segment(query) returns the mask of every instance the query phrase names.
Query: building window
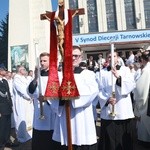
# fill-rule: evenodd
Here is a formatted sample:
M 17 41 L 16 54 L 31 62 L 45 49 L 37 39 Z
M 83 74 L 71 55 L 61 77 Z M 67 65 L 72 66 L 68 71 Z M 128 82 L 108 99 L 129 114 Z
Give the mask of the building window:
M 127 29 L 135 29 L 136 27 L 135 12 L 134 0 L 126 0 L 124 1 L 125 7 L 125 11 L 126 19 L 126 23 Z
M 150 28 L 150 0 L 144 0 L 144 8 L 145 18 L 146 28 Z
M 116 13 L 115 4 L 115 0 L 105 0 L 106 6 L 106 11 L 107 23 L 107 27 L 108 31 L 117 30 L 117 26 Z
M 73 32 L 74 34 L 79 33 L 80 29 L 79 31 L 79 16 L 74 16 L 73 21 Z M 70 0 L 69 3 L 69 8 L 72 9 L 78 9 L 78 1 L 74 0 Z
M 98 32 L 98 24 L 97 13 L 97 9 L 96 0 L 87 0 L 87 4 L 88 18 L 89 32 Z

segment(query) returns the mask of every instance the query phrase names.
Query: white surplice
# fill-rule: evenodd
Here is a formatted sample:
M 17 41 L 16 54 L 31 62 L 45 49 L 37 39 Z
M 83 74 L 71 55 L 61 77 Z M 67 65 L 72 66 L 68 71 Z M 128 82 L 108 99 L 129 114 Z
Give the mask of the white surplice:
M 56 116 L 54 111 L 52 111 L 50 104 L 46 101 L 42 103 L 43 110 L 43 114 L 45 118 L 44 119 L 40 119 L 40 103 L 38 99 L 39 97 L 39 89 L 42 91 L 40 91 L 43 96 L 45 95 L 45 90 L 47 85 L 48 77 L 49 76 L 40 76 L 40 89 L 38 85 L 36 89 L 36 90 L 33 95 L 34 99 L 34 118 L 33 125 L 34 129 L 39 130 L 45 130 L 49 131 L 54 129 L 54 125 L 55 117 Z M 55 102 L 58 103 L 58 102 L 59 101 Z
M 116 82 L 116 78 L 114 77 L 115 94 L 116 100 L 117 98 L 117 102 L 115 105 L 115 112 L 116 116 L 115 117 L 111 117 L 110 114 L 112 110 L 112 108 L 110 104 L 107 106 L 105 105 L 110 97 L 111 97 L 112 91 L 112 80 L 111 75 L 112 77 L 112 73 L 111 71 L 107 71 L 107 69 L 104 70 L 103 73 L 101 77 L 100 86 L 100 92 L 99 94 L 100 100 L 99 100 L 101 108 L 101 117 L 102 119 L 111 120 L 120 120 L 129 119 L 134 117 L 133 111 L 132 104 L 130 96 L 130 92 L 135 88 L 135 82 L 133 77 L 131 73 L 130 72 L 129 68 L 125 67 L 126 66 L 121 66 L 120 70 L 117 70 L 119 75 L 121 76 L 121 87 L 115 84 Z
M 150 117 L 148 116 L 147 115 L 148 97 L 148 95 L 150 84 L 150 62 L 148 62 L 146 66 L 143 68 L 141 76 L 137 81 L 136 83 L 136 87 L 134 91 L 134 93 L 135 107 L 134 112 L 136 116 L 140 117 L 140 119 L 137 123 L 138 135 L 138 139 L 142 141 L 149 142 L 150 142 Z
M 93 102 L 95 99 L 98 93 L 98 85 L 96 81 L 96 76 L 94 75 L 96 74 L 91 71 L 87 70 L 83 70 L 80 74 L 74 74 L 75 79 L 80 95 L 79 99 L 71 100 L 70 101 L 71 117 L 70 121 L 71 121 L 72 144 L 80 146 L 83 145 L 92 145 L 96 143 L 97 143 L 96 129 L 95 127 L 93 111 Z M 61 145 L 68 145 L 67 140 L 67 134 L 66 119 L 66 115 L 65 106 L 59 106 L 57 109 L 58 104 L 57 101 L 50 101 L 51 104 L 53 108 L 56 112 L 57 114 L 55 122 L 55 126 L 53 135 L 53 139 L 61 143 Z M 61 81 L 62 77 L 61 73 L 60 72 L 59 77 Z
M 19 142 L 25 142 L 32 138 L 32 133 L 33 117 L 33 113 L 34 111 L 33 106 L 33 102 L 29 94 L 28 93 L 28 87 L 29 83 L 25 76 L 22 76 L 18 74 L 16 74 L 13 81 L 13 90 L 14 98 L 13 96 L 14 102 L 14 113 L 15 125 L 17 134 L 17 138 Z

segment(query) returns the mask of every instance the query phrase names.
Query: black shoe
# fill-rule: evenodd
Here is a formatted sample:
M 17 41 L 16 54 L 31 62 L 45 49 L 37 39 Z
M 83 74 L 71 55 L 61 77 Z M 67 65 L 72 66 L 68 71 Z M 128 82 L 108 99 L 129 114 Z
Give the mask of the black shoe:
M 146 142 L 144 141 L 138 140 L 138 144 L 146 148 L 150 148 L 150 142 Z
M 9 147 L 15 147 L 19 146 L 19 143 L 18 142 L 14 143 L 10 142 L 8 143 L 6 143 L 5 147 L 11 148 Z

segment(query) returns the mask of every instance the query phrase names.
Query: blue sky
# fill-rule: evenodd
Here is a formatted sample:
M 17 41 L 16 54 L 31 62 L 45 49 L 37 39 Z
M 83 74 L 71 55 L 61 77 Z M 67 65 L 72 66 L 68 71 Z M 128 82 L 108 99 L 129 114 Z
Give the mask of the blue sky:
M 9 0 L 0 0 L 0 21 L 5 19 L 6 16 L 8 12 L 8 9 L 9 5 L 8 7 L 9 3 Z
M 0 0 L 0 21 L 5 19 L 6 15 L 7 15 L 9 6 L 9 0 Z M 50 2 L 52 2 L 53 11 L 55 11 L 57 7 L 57 0 L 50 0 Z
M 56 0 L 50 0 L 52 4 L 53 11 L 54 11 L 58 8 L 57 7 L 58 3 L 57 5 L 58 1 Z

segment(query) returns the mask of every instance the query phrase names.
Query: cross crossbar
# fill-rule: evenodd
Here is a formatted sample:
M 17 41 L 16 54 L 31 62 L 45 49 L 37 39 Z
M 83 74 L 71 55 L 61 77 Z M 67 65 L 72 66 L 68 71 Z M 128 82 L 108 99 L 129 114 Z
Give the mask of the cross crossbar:
M 53 13 L 54 13 L 56 12 L 52 12 L 46 11 L 46 13 L 40 15 L 40 19 L 43 20 L 47 19 L 48 18 L 46 17 L 51 18 Z M 75 14 L 76 12 L 76 15 L 81 15 L 85 14 L 85 12 L 84 8 L 79 8 L 81 9 L 76 9 L 72 10 L 72 14 Z M 60 13 L 59 11 L 60 18 L 64 18 L 63 17 L 64 10 L 60 10 Z

